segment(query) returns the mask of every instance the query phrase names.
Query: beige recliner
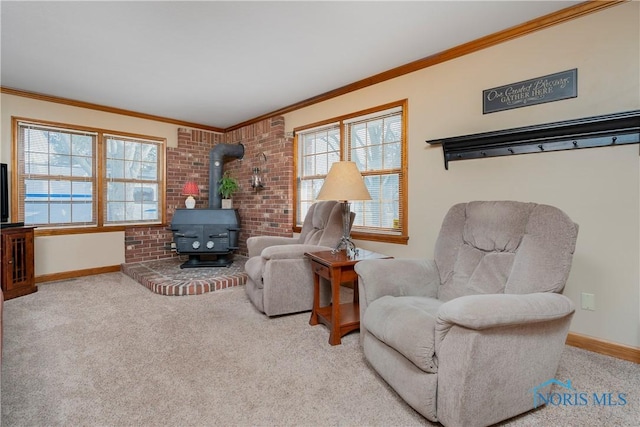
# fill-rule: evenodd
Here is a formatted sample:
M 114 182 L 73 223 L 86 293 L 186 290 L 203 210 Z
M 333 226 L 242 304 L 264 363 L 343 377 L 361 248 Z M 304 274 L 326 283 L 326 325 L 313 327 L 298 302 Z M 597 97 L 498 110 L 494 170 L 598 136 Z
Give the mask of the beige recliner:
M 552 206 L 509 201 L 457 203 L 446 215 L 434 249 L 434 260 L 402 259 L 360 261 L 355 267 L 359 280 L 361 339 L 366 360 L 407 403 L 428 419 L 449 426 L 487 426 L 534 408 L 534 388 L 555 376 L 574 310 L 572 301 L 561 294 L 570 271 L 578 228 L 564 212 Z
M 313 275 L 308 258 L 304 256 L 304 252 L 311 252 L 334 249 L 343 234 L 342 214 L 341 203 L 334 201 L 322 201 L 312 205 L 306 215 L 299 237 L 265 236 L 254 236 L 247 239 L 248 259 L 245 265 L 245 271 L 248 277 L 245 289 L 248 296 L 257 309 L 269 316 L 273 316 L 311 310 L 313 305 Z M 322 293 L 322 301 L 328 301 L 328 286 L 321 286 Z M 351 222 L 356 215 L 351 212 Z

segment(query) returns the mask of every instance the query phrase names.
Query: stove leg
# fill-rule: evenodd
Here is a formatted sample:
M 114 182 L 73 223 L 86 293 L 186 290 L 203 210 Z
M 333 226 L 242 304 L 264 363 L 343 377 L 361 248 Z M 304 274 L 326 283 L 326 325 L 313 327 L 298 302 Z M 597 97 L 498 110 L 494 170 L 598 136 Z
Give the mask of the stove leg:
M 201 262 L 200 257 L 200 255 L 194 254 L 190 254 L 189 257 L 188 261 L 180 265 L 180 269 L 199 267 Z
M 189 254 L 189 260 L 180 265 L 181 269 L 187 268 L 208 267 L 228 267 L 232 265 L 233 261 L 231 257 L 227 254 L 222 254 L 216 255 L 216 260 L 201 260 L 200 255 L 196 254 Z

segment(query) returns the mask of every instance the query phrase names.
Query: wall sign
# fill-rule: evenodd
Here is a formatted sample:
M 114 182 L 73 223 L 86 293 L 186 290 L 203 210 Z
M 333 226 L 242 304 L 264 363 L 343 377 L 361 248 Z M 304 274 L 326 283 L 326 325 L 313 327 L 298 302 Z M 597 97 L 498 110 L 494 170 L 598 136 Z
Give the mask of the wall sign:
M 574 69 L 565 71 L 486 90 L 483 91 L 483 114 L 486 114 L 511 109 L 577 97 L 577 69 Z

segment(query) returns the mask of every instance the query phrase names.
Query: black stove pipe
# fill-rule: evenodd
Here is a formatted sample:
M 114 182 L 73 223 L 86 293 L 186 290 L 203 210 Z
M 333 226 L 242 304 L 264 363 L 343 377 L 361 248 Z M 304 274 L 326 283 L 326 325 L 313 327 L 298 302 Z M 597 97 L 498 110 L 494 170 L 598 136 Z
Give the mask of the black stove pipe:
M 219 182 L 222 177 L 223 173 L 224 157 L 234 157 L 240 159 L 242 159 L 244 155 L 244 146 L 241 144 L 217 144 L 210 151 L 209 184 L 209 209 L 221 209 L 222 201 L 221 203 L 222 197 L 219 192 Z

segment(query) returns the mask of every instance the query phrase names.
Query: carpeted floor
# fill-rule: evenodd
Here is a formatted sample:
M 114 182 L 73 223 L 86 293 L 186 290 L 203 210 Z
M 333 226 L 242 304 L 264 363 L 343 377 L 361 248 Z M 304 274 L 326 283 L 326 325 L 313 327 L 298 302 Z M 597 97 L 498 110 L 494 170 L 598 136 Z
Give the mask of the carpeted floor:
M 2 422 L 4 426 L 406 426 L 432 425 L 409 407 L 368 367 L 360 349 L 357 332 L 345 336 L 341 346 L 330 346 L 325 326 L 309 326 L 309 312 L 269 319 L 254 309 L 241 286 L 200 295 L 175 298 L 153 293 L 122 273 L 112 273 L 71 280 L 41 284 L 37 293 L 5 302 L 2 378 Z M 547 406 L 503 423 L 509 426 L 637 426 L 640 419 L 640 365 L 566 346 L 557 378 L 562 381 L 570 379 L 576 390 L 587 393 L 626 393 L 626 406 Z

